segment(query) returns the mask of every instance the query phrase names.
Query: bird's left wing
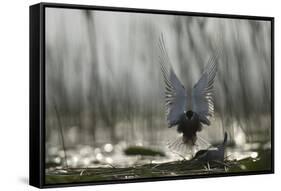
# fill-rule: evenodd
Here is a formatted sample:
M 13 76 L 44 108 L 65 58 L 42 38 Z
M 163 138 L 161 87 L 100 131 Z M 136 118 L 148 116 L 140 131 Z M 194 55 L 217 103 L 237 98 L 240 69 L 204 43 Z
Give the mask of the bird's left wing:
M 180 118 L 184 113 L 187 107 L 187 93 L 184 87 L 179 80 L 176 75 L 172 67 L 166 50 L 164 40 L 162 35 L 159 41 L 159 46 L 160 52 L 159 59 L 162 72 L 165 84 L 165 89 L 166 107 L 166 111 L 167 119 L 169 127 L 171 127 L 178 124 Z
M 214 110 L 213 92 L 214 82 L 217 70 L 217 62 L 218 52 L 217 52 L 209 59 L 208 64 L 199 80 L 195 85 L 193 88 L 192 93 L 192 110 L 198 114 L 201 122 L 207 125 L 210 125 L 210 120 L 209 122 L 208 116 L 213 116 Z

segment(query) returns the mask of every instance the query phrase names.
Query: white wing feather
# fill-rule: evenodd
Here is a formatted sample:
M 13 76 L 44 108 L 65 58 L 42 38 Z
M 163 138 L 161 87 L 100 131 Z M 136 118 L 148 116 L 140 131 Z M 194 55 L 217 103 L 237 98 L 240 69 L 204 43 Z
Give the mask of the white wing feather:
M 218 56 L 218 52 L 213 56 L 211 57 L 205 70 L 198 82 L 197 82 L 193 88 L 192 93 L 192 110 L 199 115 L 199 118 L 201 122 L 207 125 L 210 125 L 210 120 L 209 122 L 208 116 L 213 116 L 214 110 L 213 92 L 214 82 L 217 70 L 217 64 L 216 60 Z
M 172 67 L 166 50 L 165 45 L 163 38 L 163 35 L 159 40 L 159 45 L 160 53 L 159 57 L 160 63 L 161 68 L 165 84 L 166 109 L 166 115 L 169 127 L 171 127 L 178 124 L 180 118 L 184 113 L 187 107 L 187 93 L 184 87 L 179 80 L 174 72 Z M 169 67 L 168 69 L 166 68 Z

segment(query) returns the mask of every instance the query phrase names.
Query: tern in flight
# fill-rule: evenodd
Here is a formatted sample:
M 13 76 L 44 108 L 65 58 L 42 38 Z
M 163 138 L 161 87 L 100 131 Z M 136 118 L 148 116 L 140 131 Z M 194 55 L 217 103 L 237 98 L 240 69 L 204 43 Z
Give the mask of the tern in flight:
M 180 138 L 181 144 L 189 146 L 194 146 L 197 139 L 197 132 L 202 131 L 202 124 L 209 126 L 210 124 L 210 117 L 212 117 L 214 113 L 214 99 L 213 95 L 214 87 L 214 81 L 217 71 L 217 63 L 218 51 L 209 59 L 207 64 L 200 78 L 190 91 L 187 91 L 175 73 L 173 69 L 166 49 L 164 39 L 162 34 L 159 40 L 159 58 L 161 69 L 163 76 L 165 87 L 166 116 L 166 117 L 169 128 L 173 127 L 177 127 L 177 131 L 183 135 Z

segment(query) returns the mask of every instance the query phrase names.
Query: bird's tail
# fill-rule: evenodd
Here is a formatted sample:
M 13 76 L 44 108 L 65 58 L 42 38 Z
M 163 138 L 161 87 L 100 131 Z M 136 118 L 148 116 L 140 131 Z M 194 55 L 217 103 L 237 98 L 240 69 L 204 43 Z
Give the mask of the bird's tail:
M 191 144 L 187 144 L 187 143 L 183 141 L 183 137 L 182 136 L 178 136 L 176 139 L 172 140 L 167 143 L 168 147 L 171 151 L 176 152 L 183 154 L 192 154 L 194 151 L 193 145 Z
M 224 153 L 225 145 L 226 145 L 228 136 L 226 132 L 224 134 L 224 139 L 222 143 L 222 144 L 217 147 L 219 150 L 223 150 Z
M 203 149 L 207 149 L 211 147 L 212 145 L 202 137 L 198 135 L 197 136 L 198 139 L 197 139 L 196 143 L 194 143 L 191 141 L 189 141 L 185 140 L 183 136 L 179 136 L 174 140 L 170 141 L 167 143 L 168 147 L 170 150 L 175 151 L 182 154 L 189 154 L 193 155 L 195 153 L 199 150 Z
M 228 136 L 226 131 L 224 134 L 224 139 L 222 144 L 225 145 L 227 142 L 227 138 Z

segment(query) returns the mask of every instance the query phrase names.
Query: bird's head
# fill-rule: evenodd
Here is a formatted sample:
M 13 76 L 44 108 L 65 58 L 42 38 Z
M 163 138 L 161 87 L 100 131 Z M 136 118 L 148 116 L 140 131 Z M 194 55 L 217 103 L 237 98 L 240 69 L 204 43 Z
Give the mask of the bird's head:
M 190 111 L 185 112 L 185 114 L 187 118 L 187 119 L 191 120 L 193 117 L 193 113 L 194 115 L 193 111 L 189 110 Z

